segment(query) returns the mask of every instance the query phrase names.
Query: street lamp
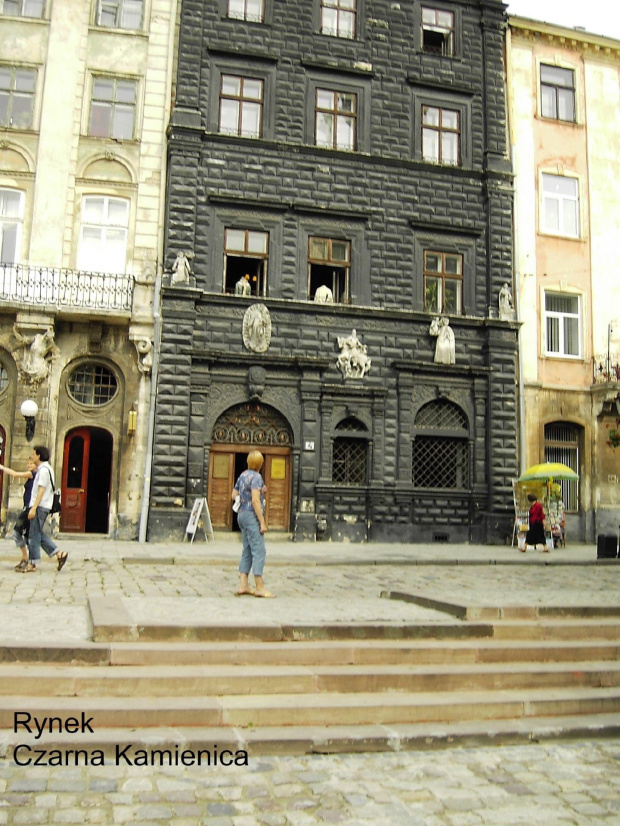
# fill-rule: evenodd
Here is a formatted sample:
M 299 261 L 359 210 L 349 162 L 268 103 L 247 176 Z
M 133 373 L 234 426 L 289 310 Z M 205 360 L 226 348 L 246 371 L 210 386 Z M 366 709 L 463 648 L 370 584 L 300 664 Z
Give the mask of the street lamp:
M 23 402 L 20 409 L 21 413 L 24 417 L 26 422 L 26 440 L 31 442 L 35 434 L 35 418 L 38 412 L 38 406 L 35 401 L 28 399 Z

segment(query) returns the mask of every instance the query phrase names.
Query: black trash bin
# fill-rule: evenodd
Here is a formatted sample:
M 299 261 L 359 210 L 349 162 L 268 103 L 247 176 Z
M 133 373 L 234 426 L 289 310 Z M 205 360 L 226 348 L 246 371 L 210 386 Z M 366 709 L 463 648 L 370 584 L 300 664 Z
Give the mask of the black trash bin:
M 597 558 L 602 559 L 610 559 L 618 557 L 618 539 L 616 535 L 606 534 L 608 535 L 600 534 L 597 537 Z

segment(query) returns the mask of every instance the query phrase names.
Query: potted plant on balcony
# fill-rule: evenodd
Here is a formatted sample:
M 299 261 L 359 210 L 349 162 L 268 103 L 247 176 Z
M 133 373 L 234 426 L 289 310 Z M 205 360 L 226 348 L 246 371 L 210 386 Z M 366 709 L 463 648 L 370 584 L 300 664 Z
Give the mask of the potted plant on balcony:
M 609 431 L 607 444 L 613 448 L 620 447 L 620 418 L 616 418 L 615 426 L 610 428 L 608 423 L 607 428 Z

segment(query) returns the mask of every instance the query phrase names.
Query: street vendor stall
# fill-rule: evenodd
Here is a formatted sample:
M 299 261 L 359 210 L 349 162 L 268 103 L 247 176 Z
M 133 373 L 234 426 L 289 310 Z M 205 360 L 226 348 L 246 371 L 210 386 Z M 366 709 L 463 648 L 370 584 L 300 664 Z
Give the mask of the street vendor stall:
M 548 549 L 565 544 L 565 521 L 564 508 L 559 480 L 578 480 L 578 474 L 566 465 L 559 463 L 542 463 L 528 468 L 513 484 L 515 515 L 512 544 L 517 544 L 519 548 L 525 547 L 525 539 L 529 526 L 529 507 L 528 494 L 534 494 L 541 503 L 545 516 L 545 533 Z

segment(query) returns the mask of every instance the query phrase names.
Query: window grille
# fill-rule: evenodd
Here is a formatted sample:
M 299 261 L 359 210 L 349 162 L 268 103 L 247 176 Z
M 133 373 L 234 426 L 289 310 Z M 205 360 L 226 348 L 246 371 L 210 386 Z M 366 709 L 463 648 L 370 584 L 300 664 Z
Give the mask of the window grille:
M 117 382 L 113 372 L 101 365 L 87 365 L 76 368 L 69 378 L 68 387 L 69 394 L 79 403 L 90 406 L 97 406 L 105 404 L 113 399 L 117 392 Z
M 545 461 L 552 462 L 559 462 L 566 465 L 578 473 L 579 463 L 579 428 L 568 423 L 556 422 L 545 426 Z M 578 481 L 558 480 L 561 487 L 562 497 L 566 511 L 577 512 L 579 507 L 578 494 Z
M 425 436 L 417 436 L 413 444 L 413 467 L 412 480 L 415 487 L 432 488 L 465 489 L 469 488 L 468 445 L 467 440 L 443 437 Z
M 292 445 L 292 435 L 286 419 L 276 410 L 266 405 L 253 403 L 246 403 L 231 408 L 223 413 L 218 419 L 214 427 L 212 441 L 218 443 L 250 444 L 258 446 L 265 445 L 272 445 L 284 447 Z
M 339 437 L 334 440 L 333 451 L 332 481 L 337 484 L 358 485 L 365 485 L 367 481 L 367 466 L 368 444 L 367 440 L 345 437 Z
M 468 425 L 467 418 L 461 409 L 449 402 L 442 401 L 438 401 L 427 404 L 421 408 L 416 417 L 415 424 L 416 428 L 431 428 L 441 430 L 468 430 Z

